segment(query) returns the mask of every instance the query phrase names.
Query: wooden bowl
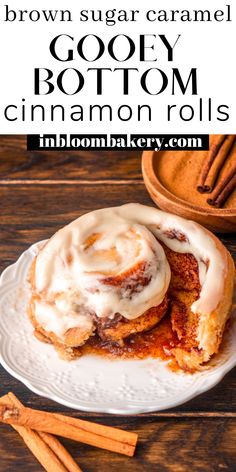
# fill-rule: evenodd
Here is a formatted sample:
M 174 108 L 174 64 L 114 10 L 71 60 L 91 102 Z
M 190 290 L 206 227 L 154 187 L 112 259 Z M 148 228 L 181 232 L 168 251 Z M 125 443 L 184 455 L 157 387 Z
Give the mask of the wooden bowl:
M 176 152 L 172 151 L 144 151 L 142 157 L 142 171 L 145 184 L 150 196 L 160 209 L 176 214 L 185 218 L 194 220 L 212 231 L 224 233 L 236 232 L 236 207 L 233 209 L 235 198 L 231 199 L 226 208 L 217 209 L 209 206 L 206 202 L 207 195 L 198 194 L 195 183 L 197 179 L 197 169 L 199 169 L 200 160 L 205 158 L 202 151 L 180 151 Z M 182 164 L 183 174 L 184 172 L 183 181 L 179 183 L 179 192 L 178 187 L 173 192 L 169 184 L 167 174 L 168 165 L 172 162 L 181 165 L 181 159 L 185 159 Z M 174 177 L 173 172 L 176 172 L 176 179 L 178 179 L 178 167 L 173 167 L 172 177 L 172 182 Z M 161 169 L 164 170 L 165 178 L 162 178 Z M 202 200 L 202 204 L 197 204 L 196 200 Z M 184 186 L 186 182 L 186 198 Z M 196 173 L 195 177 L 192 176 Z

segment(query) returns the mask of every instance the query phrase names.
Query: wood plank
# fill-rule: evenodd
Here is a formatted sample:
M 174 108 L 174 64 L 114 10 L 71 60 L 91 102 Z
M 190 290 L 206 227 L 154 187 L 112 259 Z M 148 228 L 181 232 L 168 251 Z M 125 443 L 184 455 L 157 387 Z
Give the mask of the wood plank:
M 143 419 L 117 418 L 108 418 L 102 421 L 106 424 L 136 431 L 139 435 L 139 442 L 136 454 L 133 458 L 126 458 L 120 455 L 100 450 L 81 444 L 65 440 L 61 441 L 78 462 L 84 471 L 89 472 L 97 471 L 99 463 L 103 472 L 116 472 L 123 469 L 127 472 L 142 472 L 146 471 L 171 472 L 188 472 L 192 470 L 196 472 L 210 472 L 224 470 L 232 472 L 236 469 L 236 459 L 235 436 L 236 426 L 234 421 L 230 419 L 220 420 L 213 420 L 205 419 L 193 421 L 185 420 L 168 420 L 147 418 Z M 31 455 L 15 432 L 9 426 L 0 426 L 0 470 L 4 472 L 18 470 L 35 472 L 41 470 L 35 459 Z
M 39 240 L 50 237 L 54 232 L 64 225 L 86 212 L 102 207 L 114 206 L 129 202 L 137 202 L 152 205 L 154 205 L 147 192 L 144 185 L 140 182 L 139 184 L 126 186 L 105 184 L 101 185 L 42 185 L 36 185 L 26 186 L 22 185 L 6 186 L 0 186 L 1 217 L 0 222 L 0 272 L 8 264 L 12 262 L 25 249 L 31 244 Z M 231 252 L 236 256 L 236 243 L 230 235 L 225 235 L 221 238 Z
M 3 180 L 37 180 L 41 179 L 46 180 L 97 180 L 118 180 L 141 179 L 141 152 L 133 151 L 60 151 L 55 152 L 51 151 L 26 151 L 26 137 L 18 135 L 13 136 L 9 135 L 2 135 L 0 138 L 0 182 Z
M 141 183 L 135 185 L 125 186 L 105 184 L 101 185 L 72 185 L 68 186 L 56 185 L 36 185 L 26 186 L 22 185 L 6 186 L 0 186 L 1 217 L 0 222 L 1 227 L 0 270 L 4 269 L 4 259 L 6 263 L 13 262 L 15 257 L 20 254 L 23 249 L 35 241 L 49 237 L 59 228 L 82 214 L 97 208 L 118 205 L 125 203 L 134 201 L 145 204 L 154 205 L 147 192 L 144 185 Z M 236 258 L 236 240 L 230 235 L 221 235 L 221 239 Z
M 143 184 L 141 183 L 136 186 L 103 185 L 99 186 L 83 185 L 66 186 L 56 185 L 52 186 L 48 185 L 28 186 L 0 186 L 1 215 L 0 220 L 0 271 L 8 264 L 14 260 L 25 248 L 34 242 L 50 237 L 56 230 L 82 214 L 97 208 L 117 205 L 127 202 L 137 201 L 141 203 L 151 204 L 150 198 Z
M 152 204 L 144 186 L 142 183 L 135 186 L 105 185 L 96 186 L 86 185 L 62 186 L 58 185 L 0 186 L 1 215 L 0 224 L 0 270 L 14 262 L 23 250 L 36 241 L 50 237 L 56 230 L 81 214 L 103 206 L 119 205 L 125 202 L 137 201 L 141 203 Z M 174 410 L 178 412 L 217 411 L 236 412 L 236 399 L 235 395 L 236 385 L 236 368 L 223 379 L 219 386 Z M 5 393 L 11 389 L 30 406 L 34 405 L 40 408 L 58 408 L 57 404 L 33 395 L 16 380 L 11 377 L 1 369 L 1 393 Z M 224 235 L 223 240 L 230 250 L 236 255 L 236 244 L 229 235 Z M 61 411 L 68 410 L 60 406 Z
M 75 186 L 38 186 L 29 188 L 28 186 L 0 186 L 1 215 L 0 226 L 1 233 L 0 236 L 0 271 L 15 259 L 25 249 L 31 244 L 35 242 L 49 237 L 58 229 L 82 214 L 97 208 L 111 206 L 133 201 L 153 205 L 149 197 L 143 184 L 126 187 L 110 185 L 96 186 L 85 185 Z M 222 239 L 231 252 L 236 255 L 236 244 L 230 236 L 224 235 Z

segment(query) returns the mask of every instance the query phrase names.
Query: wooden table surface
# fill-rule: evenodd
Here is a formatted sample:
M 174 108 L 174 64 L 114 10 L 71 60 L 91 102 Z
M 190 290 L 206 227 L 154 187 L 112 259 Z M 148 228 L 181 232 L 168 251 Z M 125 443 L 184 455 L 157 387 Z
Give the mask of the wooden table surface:
M 30 245 L 38 240 L 48 238 L 58 229 L 83 213 L 101 207 L 105 207 L 134 201 L 146 204 L 152 204 L 142 180 L 140 157 L 140 153 L 132 152 L 26 152 L 26 138 L 18 136 L 0 136 L 0 272 L 11 263 Z M 139 432 L 139 443 L 135 457 L 131 459 L 67 440 L 63 442 L 85 472 L 103 471 L 116 472 L 122 469 L 126 472 L 156 471 L 161 472 L 186 472 L 190 470 L 196 472 L 236 471 L 236 369 L 230 372 L 215 388 L 191 401 L 168 412 L 135 416 L 112 416 L 101 414 L 90 414 L 71 410 L 34 394 L 0 367 L 0 390 L 2 395 L 11 390 L 28 406 L 51 411 L 58 411 L 79 417 L 89 417 L 95 421 Z M 18 435 L 9 426 L 0 425 L 0 472 L 17 472 L 40 471 L 41 467 L 27 449 Z M 236 257 L 236 244 L 235 235 L 225 235 L 220 238 Z

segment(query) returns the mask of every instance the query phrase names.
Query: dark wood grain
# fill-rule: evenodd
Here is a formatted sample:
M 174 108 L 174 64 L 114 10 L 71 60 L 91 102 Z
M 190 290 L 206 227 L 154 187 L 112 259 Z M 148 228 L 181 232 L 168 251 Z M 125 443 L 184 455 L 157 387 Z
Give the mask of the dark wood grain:
M 93 209 L 135 201 L 142 203 L 153 205 L 141 180 L 140 165 L 140 156 L 134 153 L 61 153 L 26 153 L 24 137 L 0 137 L 0 272 L 11 263 L 31 244 L 41 239 L 47 238 L 63 225 L 82 214 Z M 130 459 L 70 441 L 62 441 L 85 472 L 93 472 L 100 470 L 104 472 L 122 470 L 140 472 L 190 472 L 219 472 L 223 470 L 233 472 L 236 468 L 236 368 L 232 371 L 213 389 L 181 406 L 167 412 L 123 417 L 79 412 L 72 410 L 32 393 L 22 384 L 0 367 L 0 391 L 2 395 L 12 389 L 27 406 L 53 411 L 57 411 L 79 417 L 88 417 L 98 422 L 121 427 L 139 432 L 140 438 L 136 456 Z M 41 471 L 40 467 L 17 435 L 9 426 L 0 425 L 0 472 L 18 472 Z M 219 236 L 236 258 L 236 241 L 234 235 Z
M 219 472 L 223 470 L 234 472 L 236 465 L 235 432 L 235 421 L 229 419 L 219 420 L 200 419 L 192 420 L 157 420 L 152 418 L 128 419 L 107 418 L 103 422 L 107 424 L 138 431 L 140 439 L 136 455 L 132 459 L 72 442 L 63 440 L 63 443 L 78 462 L 85 472 L 109 471 L 116 472 L 122 470 L 129 472 L 187 472 L 191 470 L 195 472 Z M 27 472 L 38 472 L 40 468 L 36 461 L 22 444 L 20 438 L 7 426 L 1 427 L 1 433 L 4 438 L 4 442 L 0 441 L 1 472 L 11 472 L 15 470 Z M 11 447 L 6 455 L 6 448 L 7 440 Z
M 25 186 L 17 185 L 12 186 L 0 185 L 1 216 L 0 221 L 0 271 L 8 264 L 16 259 L 24 249 L 34 242 L 49 237 L 59 228 L 84 213 L 97 208 L 121 204 L 122 203 L 135 201 L 152 204 L 150 199 L 142 182 L 136 185 L 113 185 L 105 184 L 97 186 L 95 185 L 52 185 L 30 185 Z
M 97 151 L 64 151 L 58 152 L 36 151 L 27 151 L 26 146 L 26 136 L 2 136 L 0 144 L 0 180 L 40 180 L 93 180 L 116 180 L 141 179 L 141 153 L 132 151 L 102 151 L 98 153 Z
M 143 183 L 141 182 L 136 184 L 116 185 L 107 184 L 95 185 L 88 184 L 68 185 L 43 185 L 37 184 L 25 185 L 0 185 L 1 218 L 0 221 L 0 271 L 10 262 L 13 262 L 20 253 L 31 244 L 39 240 L 50 237 L 54 232 L 64 225 L 83 214 L 93 209 L 104 207 L 113 206 L 135 201 L 141 203 L 153 205 Z M 236 248 L 235 242 L 231 236 L 224 235 L 222 239 L 233 255 L 235 254 Z

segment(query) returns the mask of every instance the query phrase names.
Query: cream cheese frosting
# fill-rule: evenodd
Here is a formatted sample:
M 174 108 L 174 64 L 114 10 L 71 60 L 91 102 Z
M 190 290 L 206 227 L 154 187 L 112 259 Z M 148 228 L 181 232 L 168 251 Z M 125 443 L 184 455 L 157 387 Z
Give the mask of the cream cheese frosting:
M 47 330 L 62 335 L 69 328 L 88 324 L 93 312 L 99 317 L 113 317 L 117 312 L 128 319 L 136 318 L 152 307 L 161 303 L 167 291 L 170 280 L 170 268 L 163 249 L 157 239 L 176 252 L 193 254 L 198 263 L 201 290 L 199 299 L 194 302 L 191 308 L 194 313 L 208 314 L 216 308 L 221 298 L 224 284 L 224 272 L 225 262 L 213 239 L 198 224 L 148 206 L 133 203 L 121 206 L 93 211 L 80 217 L 57 232 L 42 248 L 36 258 L 34 288 L 37 298 L 35 304 L 35 315 L 37 320 Z M 139 284 L 132 272 L 135 267 L 141 267 L 141 274 L 145 279 L 145 284 Z M 127 284 L 113 283 L 114 279 L 123 275 Z

